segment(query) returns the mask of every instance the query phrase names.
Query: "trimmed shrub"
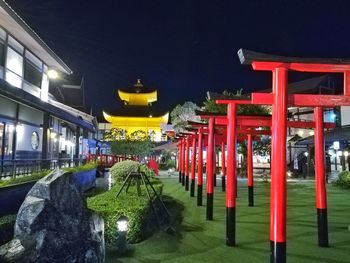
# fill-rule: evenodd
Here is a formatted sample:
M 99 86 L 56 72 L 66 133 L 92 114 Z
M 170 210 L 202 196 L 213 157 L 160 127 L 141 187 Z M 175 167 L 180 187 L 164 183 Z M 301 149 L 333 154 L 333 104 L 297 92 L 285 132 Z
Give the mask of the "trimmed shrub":
M 33 173 L 30 175 L 22 176 L 10 179 L 0 180 L 0 187 L 4 187 L 27 182 L 39 180 L 49 174 L 52 170 L 41 170 L 43 171 Z M 68 168 L 64 168 L 65 171 L 74 173 L 91 170 L 97 168 L 97 164 L 93 163 L 89 163 L 76 167 Z
M 117 163 L 111 167 L 110 172 L 115 182 L 122 182 L 126 179 L 127 175 L 131 172 L 136 172 L 138 168 L 140 165 L 140 163 L 135 161 L 129 160 L 125 160 L 127 161 L 124 161 Z
M 350 172 L 348 171 L 343 171 L 338 174 L 338 177 L 334 182 L 335 185 L 346 189 L 350 189 Z
M 154 224 L 149 224 L 149 221 L 153 216 L 148 197 L 145 187 L 141 185 L 141 196 L 138 196 L 135 185 L 131 185 L 127 194 L 124 189 L 117 199 L 116 195 L 122 184 L 120 180 L 108 191 L 87 199 L 88 208 L 103 217 L 105 224 L 105 238 L 107 245 L 114 246 L 116 242 L 118 233 L 116 223 L 121 216 L 127 216 L 129 220 L 128 226 L 129 228 L 127 236 L 129 243 L 136 243 L 141 241 L 148 237 L 154 230 L 157 226 Z M 148 176 L 149 179 L 157 194 L 161 194 L 163 185 L 158 178 Z M 141 165 L 140 169 L 147 174 L 152 174 L 153 172 L 149 170 L 146 166 Z M 128 161 L 131 167 L 136 169 L 140 164 L 136 162 L 132 162 Z M 155 194 L 150 189 L 150 193 L 153 199 Z M 129 174 L 123 168 L 124 173 Z M 136 167 L 134 163 L 138 164 Z M 122 169 L 118 169 L 119 172 Z
M 96 169 L 98 165 L 96 163 L 90 162 L 92 163 L 86 163 L 86 164 L 75 167 L 67 168 L 63 168 L 64 171 L 69 172 L 76 173 L 84 171 L 93 170 L 91 169 Z
M 6 216 L 0 217 L 0 245 L 4 244 L 10 241 L 13 237 L 14 227 L 16 219 L 16 214 L 12 214 Z
M 10 179 L 0 180 L 0 187 L 4 187 L 17 184 L 24 183 L 41 179 L 42 178 L 49 174 L 52 171 L 48 170 L 42 170 L 42 171 L 34 173 L 33 173 L 30 175 L 23 176 Z

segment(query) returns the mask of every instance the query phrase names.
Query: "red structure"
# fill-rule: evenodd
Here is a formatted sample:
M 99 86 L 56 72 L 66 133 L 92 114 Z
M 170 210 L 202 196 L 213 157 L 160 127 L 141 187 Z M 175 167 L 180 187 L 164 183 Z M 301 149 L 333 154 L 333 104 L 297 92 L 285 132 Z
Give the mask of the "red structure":
M 273 109 L 272 114 L 272 138 L 271 147 L 272 151 L 270 213 L 271 262 L 286 262 L 286 155 L 287 106 L 307 107 L 315 107 L 315 120 L 316 124 L 315 133 L 315 150 L 316 182 L 316 202 L 318 225 L 318 233 L 319 245 L 323 247 L 328 245 L 328 236 L 327 213 L 326 194 L 324 166 L 323 114 L 322 107 L 330 107 L 350 105 L 350 61 L 342 59 L 308 59 L 272 56 L 240 49 L 238 54 L 242 64 L 250 64 L 256 70 L 271 71 L 273 77 L 272 81 L 273 87 L 271 94 L 266 94 L 252 93 L 252 104 L 259 104 L 272 105 Z M 292 71 L 313 72 L 342 73 L 344 77 L 344 95 L 307 95 L 301 94 L 287 95 L 288 73 L 291 69 Z
M 192 150 L 191 167 L 191 177 L 190 192 L 190 196 L 193 197 L 194 197 L 195 189 L 195 180 L 196 162 L 196 145 L 197 141 L 196 137 L 197 137 L 195 133 L 192 137 Z
M 222 187 L 222 191 L 225 192 L 226 188 L 226 183 L 225 178 L 226 180 L 225 176 L 226 168 L 225 151 L 225 143 L 226 142 L 222 141 L 221 146 L 221 171 Z
M 191 136 L 187 135 L 185 140 L 186 144 L 185 165 L 185 190 L 188 191 L 189 189 L 189 171 L 190 159 L 190 137 Z
M 254 206 L 254 195 L 253 168 L 253 141 L 252 136 L 253 135 L 249 134 L 247 136 L 247 167 L 248 187 L 248 202 L 249 206 Z
M 206 176 L 207 188 L 207 199 L 206 216 L 207 220 L 213 220 L 213 206 L 214 184 L 213 167 L 215 143 L 214 142 L 214 132 L 215 120 L 212 116 L 208 121 L 208 137 L 207 158 L 207 172 Z
M 201 126 L 198 130 L 198 162 L 197 181 L 197 206 L 202 206 L 203 185 L 203 129 Z
M 218 118 L 216 123 L 223 124 L 227 124 L 227 158 L 228 162 L 227 167 L 227 193 L 232 186 L 233 195 L 232 193 L 226 195 L 227 218 L 227 235 L 226 242 L 228 246 L 235 246 L 236 238 L 235 224 L 236 220 L 235 215 L 235 209 L 236 205 L 235 201 L 236 195 L 236 163 L 232 164 L 234 159 L 236 160 L 236 139 L 238 132 L 243 132 L 247 133 L 248 139 L 248 153 L 247 157 L 248 161 L 248 200 L 249 206 L 253 206 L 254 202 L 253 181 L 253 175 L 252 156 L 253 152 L 252 145 L 252 137 L 249 143 L 249 135 L 251 136 L 254 134 L 264 135 L 269 134 L 269 130 L 251 130 L 255 127 L 267 127 L 272 126 L 271 116 L 236 116 L 236 108 L 238 104 L 252 104 L 250 100 L 240 98 L 239 100 L 235 99 L 216 100 L 217 104 L 228 104 L 227 113 L 227 118 Z M 286 126 L 296 128 L 311 128 L 315 127 L 315 122 L 309 121 L 286 121 Z M 336 126 L 332 123 L 325 123 L 323 127 L 333 128 Z M 237 130 L 237 126 L 246 126 L 249 128 Z M 230 177 L 234 181 L 233 183 L 229 182 Z M 229 145 L 234 145 L 234 147 L 230 147 Z
M 178 143 L 178 163 L 179 179 L 179 183 L 183 182 L 182 181 L 182 168 L 181 170 L 182 166 L 182 149 L 183 145 L 182 144 L 182 140 L 179 140 Z

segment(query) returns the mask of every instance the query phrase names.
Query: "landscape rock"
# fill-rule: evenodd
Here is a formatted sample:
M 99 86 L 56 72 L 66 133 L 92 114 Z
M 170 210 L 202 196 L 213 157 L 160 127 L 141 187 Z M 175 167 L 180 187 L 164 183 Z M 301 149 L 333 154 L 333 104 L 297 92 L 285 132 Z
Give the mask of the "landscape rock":
M 0 247 L 0 262 L 47 262 L 54 263 L 63 262 L 68 263 L 73 262 L 77 263 L 104 262 L 105 255 L 104 232 L 104 224 L 103 219 L 87 210 L 85 202 L 75 185 L 71 173 L 66 173 L 60 170 L 56 170 L 37 182 L 27 195 L 17 215 L 13 240 L 6 244 Z

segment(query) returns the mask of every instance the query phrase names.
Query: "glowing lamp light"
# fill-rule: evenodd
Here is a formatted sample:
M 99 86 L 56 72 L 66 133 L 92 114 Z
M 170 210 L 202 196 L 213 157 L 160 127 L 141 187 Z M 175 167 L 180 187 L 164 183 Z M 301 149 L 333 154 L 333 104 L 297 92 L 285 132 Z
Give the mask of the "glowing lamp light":
M 125 216 L 120 216 L 116 223 L 118 235 L 117 238 L 117 250 L 122 253 L 125 253 L 127 250 L 127 239 L 126 239 L 128 228 L 128 218 Z
M 56 133 L 55 132 L 51 132 L 50 137 L 52 138 L 50 139 L 55 139 L 56 137 Z
M 307 156 L 310 154 L 308 152 L 304 152 L 304 156 L 308 157 Z
M 57 79 L 58 77 L 58 72 L 56 70 L 52 69 L 50 69 L 47 73 L 48 77 L 51 79 Z
M 127 232 L 128 230 L 128 218 L 125 216 L 121 216 L 117 221 L 117 230 L 120 232 Z
M 314 131 L 310 131 L 309 134 L 311 136 L 315 135 L 314 134 Z
M 16 132 L 19 133 L 23 133 L 24 129 L 24 126 L 20 124 L 16 125 Z
M 344 151 L 343 155 L 346 157 L 350 156 L 349 155 L 349 152 L 348 151 Z

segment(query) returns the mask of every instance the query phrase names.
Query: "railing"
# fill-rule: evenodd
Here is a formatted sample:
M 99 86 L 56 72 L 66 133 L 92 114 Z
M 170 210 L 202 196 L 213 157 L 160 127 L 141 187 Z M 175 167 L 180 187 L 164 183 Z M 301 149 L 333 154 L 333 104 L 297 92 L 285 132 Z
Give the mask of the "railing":
M 58 168 L 65 168 L 77 166 L 86 163 L 87 159 L 80 159 L 63 158 L 59 159 L 49 159 L 45 160 L 41 159 L 33 159 L 11 160 L 2 160 L 0 163 L 0 179 L 7 177 L 11 177 L 13 178 L 17 176 L 29 175 L 33 173 L 39 172 L 42 170 L 52 170 Z
M 132 158 L 124 156 L 120 156 L 108 154 L 89 154 L 87 157 L 87 162 L 95 162 L 100 166 L 107 167 L 111 167 L 116 163 L 126 160 L 135 160 L 135 158 Z

